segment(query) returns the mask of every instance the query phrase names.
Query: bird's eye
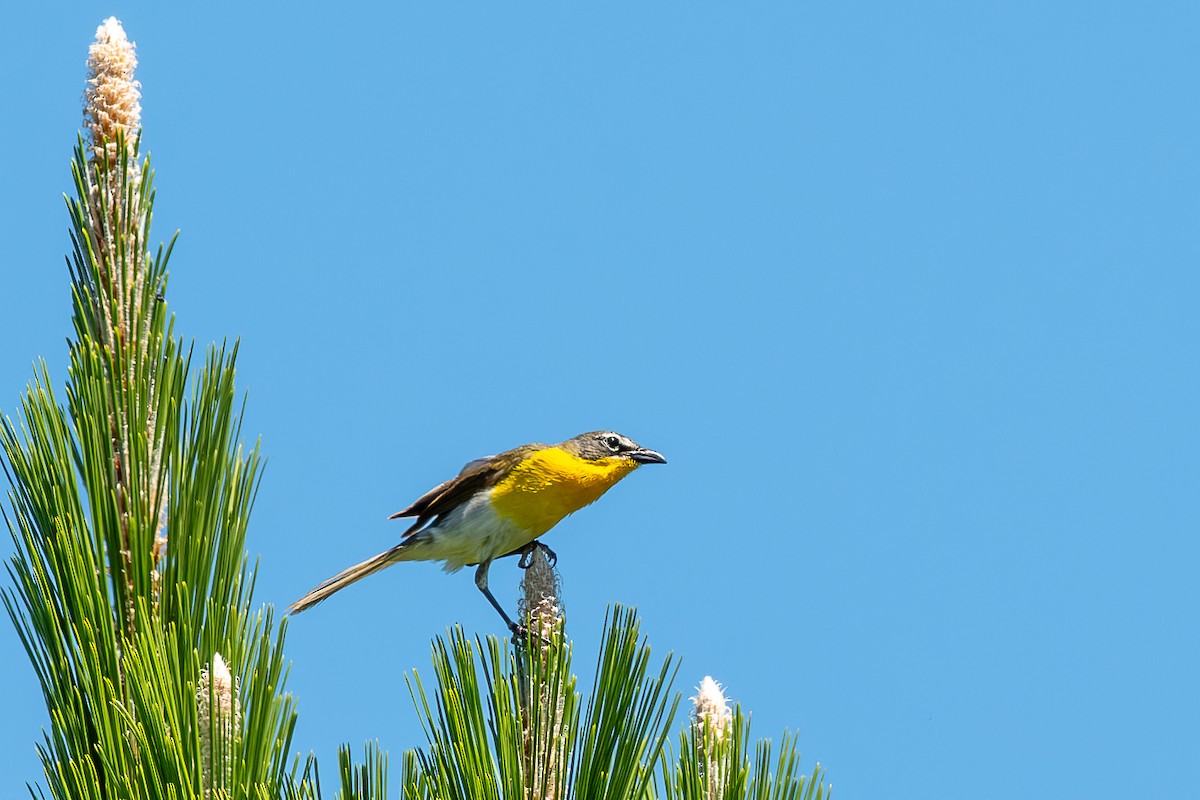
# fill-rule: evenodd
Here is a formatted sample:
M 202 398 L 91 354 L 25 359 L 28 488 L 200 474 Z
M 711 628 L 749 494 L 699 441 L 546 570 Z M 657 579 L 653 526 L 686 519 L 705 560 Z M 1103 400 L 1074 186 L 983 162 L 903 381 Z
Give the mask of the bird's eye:
M 604 443 L 612 452 L 618 452 L 620 448 L 620 440 L 615 436 L 609 435 L 604 438 Z

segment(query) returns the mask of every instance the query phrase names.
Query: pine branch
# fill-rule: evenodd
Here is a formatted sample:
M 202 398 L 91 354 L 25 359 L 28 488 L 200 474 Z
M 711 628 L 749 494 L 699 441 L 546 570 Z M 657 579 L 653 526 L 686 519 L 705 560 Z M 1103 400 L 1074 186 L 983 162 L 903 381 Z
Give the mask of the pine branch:
M 255 576 L 245 554 L 245 535 L 262 467 L 257 447 L 243 449 L 235 385 L 236 346 L 209 349 L 202 368 L 192 376 L 191 352 L 177 337 L 165 302 L 170 246 L 148 249 L 154 197 L 152 170 L 140 154 L 140 106 L 133 45 L 114 18 L 102 24 L 90 52 L 86 116 L 89 139 L 79 141 L 72 166 L 76 197 L 68 199 L 73 252 L 68 261 L 75 315 L 65 405 L 57 399 L 44 364 L 23 397 L 19 424 L 3 418 L 0 441 L 12 512 L 3 514 L 16 545 L 3 600 L 41 685 L 52 724 L 40 749 L 50 796 L 57 798 L 198 797 L 277 797 L 301 785 L 287 762 L 296 713 L 293 700 L 282 692 L 287 673 L 282 652 L 285 626 L 251 602 Z

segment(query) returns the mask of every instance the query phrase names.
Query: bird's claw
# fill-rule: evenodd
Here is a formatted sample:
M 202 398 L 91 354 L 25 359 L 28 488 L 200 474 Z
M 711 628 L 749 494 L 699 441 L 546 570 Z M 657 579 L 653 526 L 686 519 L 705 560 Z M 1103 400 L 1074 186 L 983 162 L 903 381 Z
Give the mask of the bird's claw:
M 509 627 L 513 637 L 513 644 L 519 647 L 523 647 L 529 642 L 529 629 L 522 625 L 515 623 L 511 623 Z M 552 644 L 551 640 L 540 634 L 535 633 L 534 636 L 539 640 L 542 645 L 548 646 Z
M 532 564 L 533 554 L 540 549 L 544 554 L 550 567 L 555 567 L 557 563 L 557 555 L 553 550 L 536 539 L 528 545 L 521 551 L 521 555 L 517 566 L 522 569 L 528 569 Z

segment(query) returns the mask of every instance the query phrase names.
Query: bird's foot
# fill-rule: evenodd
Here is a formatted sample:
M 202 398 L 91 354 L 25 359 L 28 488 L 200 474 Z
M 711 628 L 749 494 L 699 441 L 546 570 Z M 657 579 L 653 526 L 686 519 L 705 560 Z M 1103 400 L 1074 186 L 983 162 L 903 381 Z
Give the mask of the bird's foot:
M 528 644 L 530 637 L 529 629 L 525 626 L 514 623 L 510 623 L 510 629 L 512 636 L 514 645 L 518 647 L 524 647 Z M 533 636 L 541 645 L 548 646 L 552 644 L 551 640 L 540 634 L 534 632 Z
M 521 555 L 517 566 L 522 569 L 528 569 L 532 564 L 532 558 L 534 553 L 540 549 L 545 556 L 550 567 L 555 567 L 557 563 L 557 555 L 552 549 L 540 542 L 540 540 L 534 540 L 519 551 Z

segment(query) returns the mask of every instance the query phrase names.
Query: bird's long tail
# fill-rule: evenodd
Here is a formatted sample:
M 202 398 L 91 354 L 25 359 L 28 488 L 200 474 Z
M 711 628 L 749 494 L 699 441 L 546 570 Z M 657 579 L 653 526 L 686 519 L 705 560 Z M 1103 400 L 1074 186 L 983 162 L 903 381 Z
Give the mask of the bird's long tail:
M 324 600 L 338 591 L 399 561 L 411 560 L 415 554 L 412 545 L 417 543 L 415 537 L 406 540 L 400 544 L 347 569 L 325 581 L 288 607 L 287 613 L 294 614 L 299 613 Z

